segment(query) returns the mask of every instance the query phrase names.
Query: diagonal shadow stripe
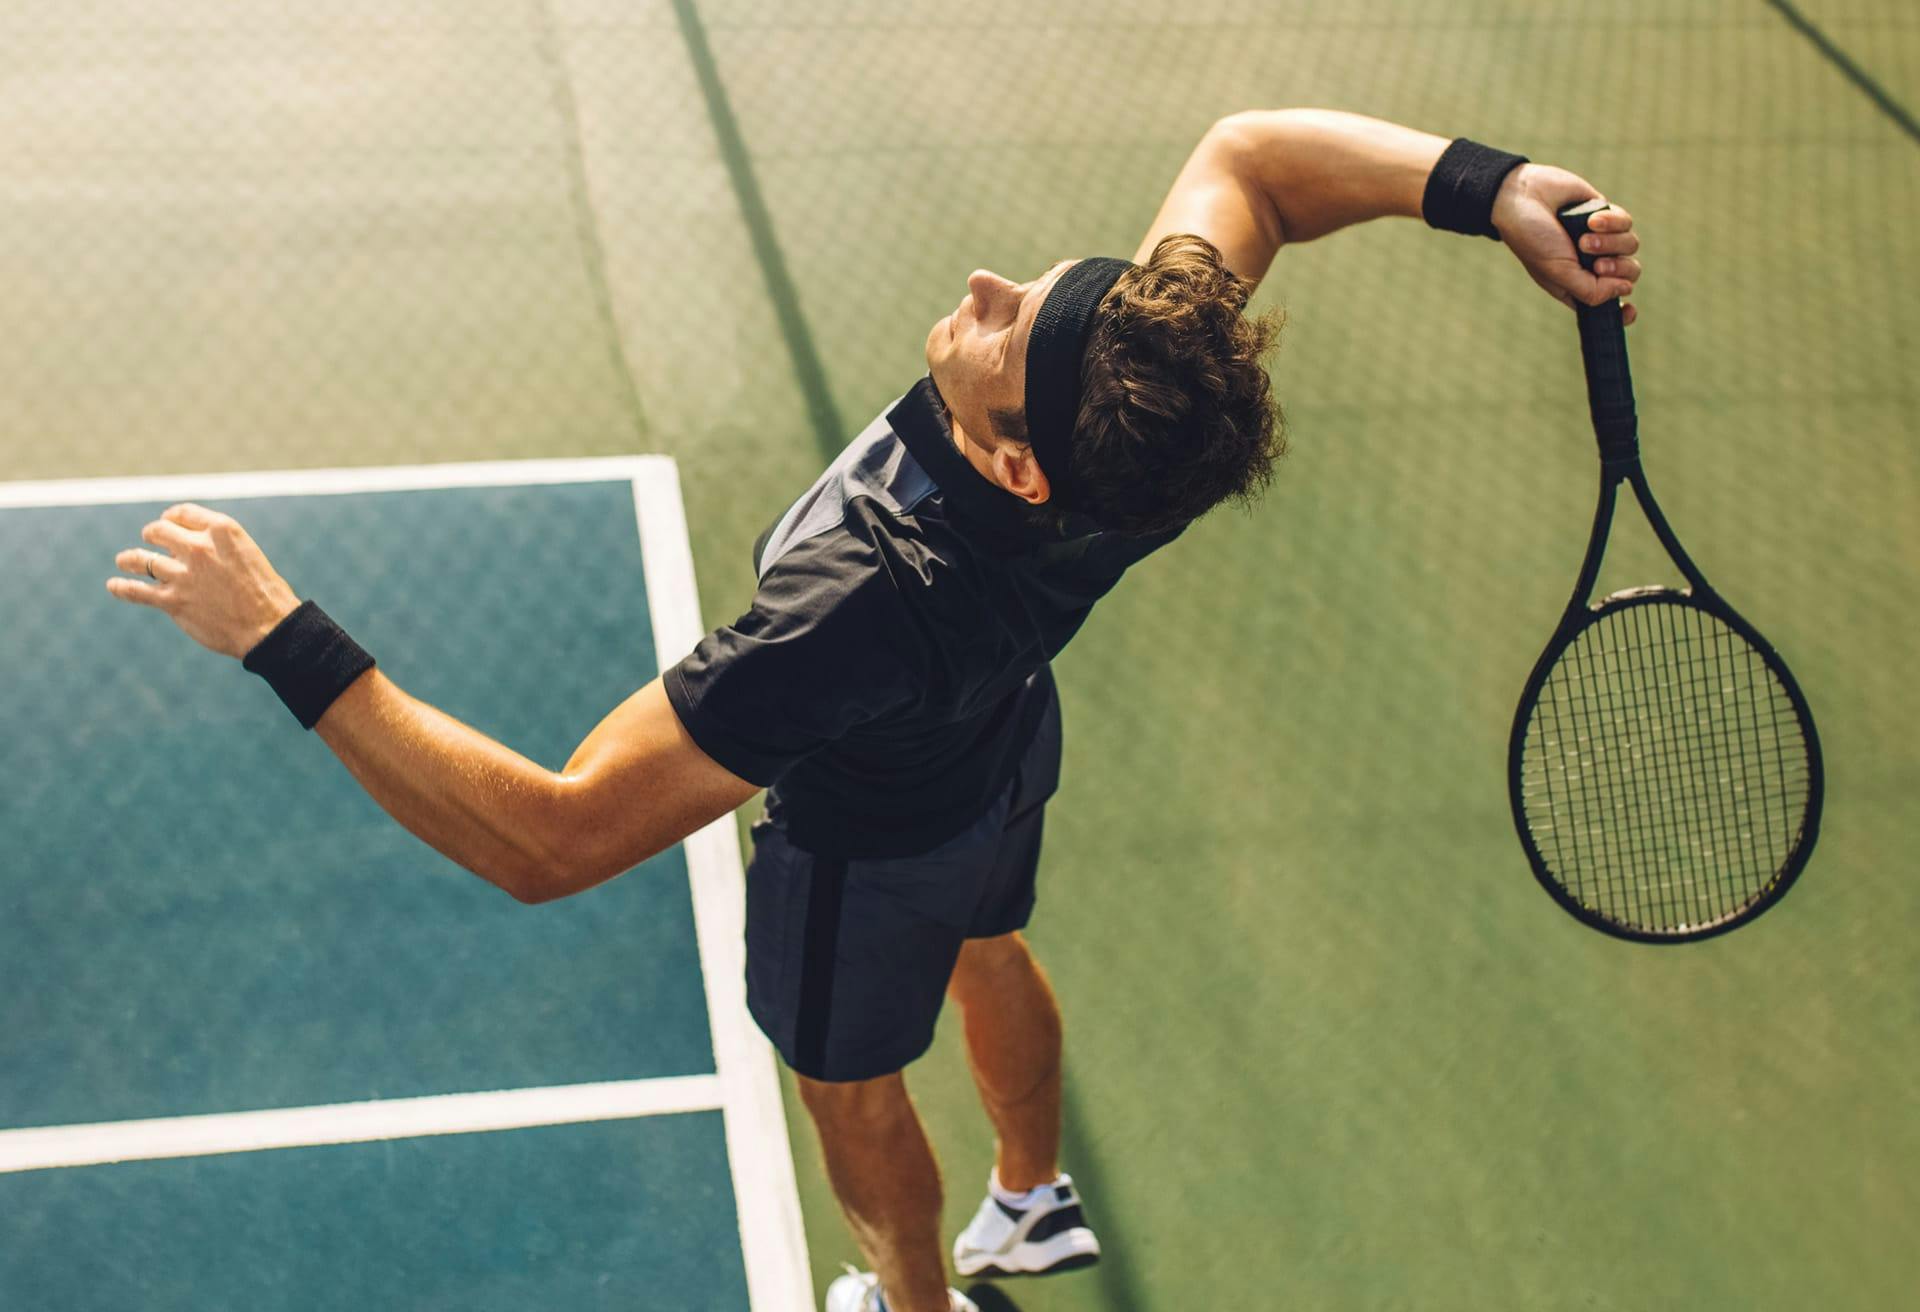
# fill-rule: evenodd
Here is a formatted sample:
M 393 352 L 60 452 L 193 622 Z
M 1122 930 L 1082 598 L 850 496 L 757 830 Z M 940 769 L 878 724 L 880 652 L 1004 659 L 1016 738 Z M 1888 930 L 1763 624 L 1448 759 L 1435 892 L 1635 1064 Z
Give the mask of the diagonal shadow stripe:
M 1093 1267 L 1037 1278 L 1048 1282 L 1061 1279 L 1090 1280 L 1098 1292 L 1093 1303 L 1107 1312 L 1145 1312 L 1147 1305 L 1141 1294 L 1138 1276 L 1130 1260 L 1130 1245 L 1117 1220 L 1105 1166 L 1086 1131 L 1086 1119 L 1081 1110 L 1069 1069 L 1062 1091 L 1063 1113 L 1060 1168 L 1071 1175 L 1085 1205 L 1087 1220 L 1100 1238 L 1101 1257 Z M 1033 1278 L 1025 1277 L 1000 1283 L 977 1281 L 964 1291 L 985 1312 L 1019 1312 L 1020 1291 Z
M 613 306 L 598 215 L 594 207 L 586 177 L 577 101 L 568 73 L 563 43 L 547 0 L 535 0 L 532 15 L 537 55 L 549 79 L 549 92 L 560 127 L 571 209 L 585 274 L 611 357 L 611 366 L 633 426 L 632 445 L 636 447 L 650 431 L 628 360 L 624 338 Z
M 1036 1278 L 1048 1282 L 1064 1279 L 1089 1280 L 1097 1291 L 1092 1303 L 1107 1312 L 1145 1312 L 1146 1306 L 1130 1256 L 1130 1247 L 1110 1203 L 1102 1203 L 1113 1198 L 1103 1163 L 1086 1134 L 1082 1117 L 1070 1078 L 1063 1088 L 1063 1116 L 1060 1168 L 1070 1174 L 1085 1203 L 1087 1218 L 1100 1239 L 1101 1257 L 1093 1267 Z M 1035 1277 L 1024 1277 L 1002 1282 L 975 1281 L 964 1291 L 985 1312 L 1020 1312 L 1020 1293 Z
M 817 448 L 829 463 L 849 439 L 830 393 L 825 370 L 816 349 L 763 196 L 754 175 L 744 139 L 730 105 L 694 0 L 674 0 L 673 7 L 701 87 L 720 151 L 744 219 L 805 401 Z
M 1920 123 L 1864 70 L 1787 0 L 1765 0 L 1810 42 L 1916 142 L 1920 142 Z

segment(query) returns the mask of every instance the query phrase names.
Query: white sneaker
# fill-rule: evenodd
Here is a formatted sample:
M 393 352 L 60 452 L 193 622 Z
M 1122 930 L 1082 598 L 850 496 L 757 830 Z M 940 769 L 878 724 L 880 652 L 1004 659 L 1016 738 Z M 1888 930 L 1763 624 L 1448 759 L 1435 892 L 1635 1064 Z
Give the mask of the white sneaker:
M 963 1276 L 998 1276 L 1047 1274 L 1088 1266 L 1099 1260 L 1099 1240 L 1087 1226 L 1070 1176 L 1063 1173 L 1044 1190 L 1042 1201 L 1019 1211 L 997 1201 L 991 1188 L 971 1223 L 956 1240 L 953 1254 L 956 1271 Z
M 861 1272 L 851 1265 L 844 1265 L 846 1272 L 830 1285 L 826 1295 L 825 1312 L 890 1312 L 880 1291 L 877 1274 Z M 978 1306 L 964 1295 L 949 1287 L 950 1312 L 979 1312 Z

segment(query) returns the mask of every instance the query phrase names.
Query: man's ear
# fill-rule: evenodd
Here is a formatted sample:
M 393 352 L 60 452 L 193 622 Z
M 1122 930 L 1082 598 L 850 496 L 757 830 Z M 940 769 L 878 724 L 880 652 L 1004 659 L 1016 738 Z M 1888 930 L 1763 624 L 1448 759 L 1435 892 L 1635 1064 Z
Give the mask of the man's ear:
M 1029 445 L 1002 440 L 995 447 L 991 459 L 996 480 L 1002 487 L 1032 504 L 1043 504 L 1050 496 L 1050 485 Z

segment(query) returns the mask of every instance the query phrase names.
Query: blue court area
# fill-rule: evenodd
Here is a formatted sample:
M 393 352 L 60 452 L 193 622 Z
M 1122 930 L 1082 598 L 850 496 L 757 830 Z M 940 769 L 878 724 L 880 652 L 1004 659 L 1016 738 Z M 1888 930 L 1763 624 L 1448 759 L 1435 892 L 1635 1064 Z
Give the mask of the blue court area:
M 177 495 L 155 501 L 0 508 L 0 667 L 41 672 L 0 686 L 0 834 L 0 1205 L 10 1237 L 0 1248 L 0 1308 L 749 1308 L 741 1229 L 721 1110 L 730 1073 L 717 1068 L 686 844 L 576 899 L 528 908 L 460 869 L 389 819 L 316 736 L 302 731 L 259 679 L 190 641 L 159 613 L 114 603 L 103 588 L 114 558 Z M 322 602 L 408 692 L 555 769 L 599 718 L 658 673 L 660 647 L 630 480 L 198 499 L 236 515 L 300 594 Z M 514 1091 L 512 1117 L 539 1122 L 542 1090 L 555 1091 L 556 1121 L 487 1131 L 385 1131 L 373 1142 L 329 1142 L 339 1105 Z M 169 1124 L 308 1107 L 317 1145 L 169 1156 Z M 708 1077 L 707 1106 L 635 1117 L 656 1081 Z M 145 1122 L 143 1161 L 93 1162 L 123 1122 Z M 565 1111 L 569 1087 L 610 1083 L 616 1111 Z
M 0 1246 L 0 1287 L 8 1307 L 43 1309 L 435 1308 L 484 1310 L 665 1308 L 727 1312 L 747 1306 L 719 1115 L 697 1114 L 13 1174 L 0 1177 L 0 1203 L 9 1217 L 7 1244 Z

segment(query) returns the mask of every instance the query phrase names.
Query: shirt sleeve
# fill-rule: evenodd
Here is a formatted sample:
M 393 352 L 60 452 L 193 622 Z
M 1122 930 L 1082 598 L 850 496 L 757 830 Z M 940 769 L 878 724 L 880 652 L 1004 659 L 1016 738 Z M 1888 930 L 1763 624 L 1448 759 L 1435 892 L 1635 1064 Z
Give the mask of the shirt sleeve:
M 750 609 L 737 620 L 706 635 L 690 654 L 663 674 L 664 691 L 690 736 L 716 762 L 748 782 L 767 787 L 795 763 L 867 721 L 918 702 L 925 686 L 926 664 L 904 602 L 870 545 L 844 534 L 826 534 L 785 552 L 761 579 Z

